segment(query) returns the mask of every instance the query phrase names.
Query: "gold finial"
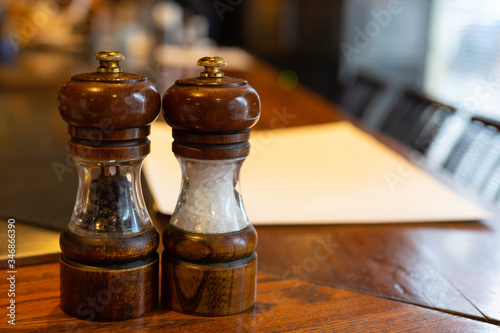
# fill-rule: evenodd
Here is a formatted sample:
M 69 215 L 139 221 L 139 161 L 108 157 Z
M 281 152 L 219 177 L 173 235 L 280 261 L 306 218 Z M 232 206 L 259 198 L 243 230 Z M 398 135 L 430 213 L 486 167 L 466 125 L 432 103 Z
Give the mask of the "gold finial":
M 119 65 L 119 61 L 125 60 L 125 56 L 116 51 L 102 51 L 97 53 L 94 57 L 94 59 L 100 61 L 99 66 L 97 69 L 98 72 L 109 73 L 121 73 L 122 69 Z
M 219 67 L 222 67 L 227 65 L 227 61 L 222 58 L 217 56 L 211 56 L 209 57 L 204 57 L 199 59 L 197 63 L 198 66 L 203 66 L 205 67 L 205 71 L 200 73 L 201 78 L 202 77 L 224 77 L 224 73 L 220 71 Z

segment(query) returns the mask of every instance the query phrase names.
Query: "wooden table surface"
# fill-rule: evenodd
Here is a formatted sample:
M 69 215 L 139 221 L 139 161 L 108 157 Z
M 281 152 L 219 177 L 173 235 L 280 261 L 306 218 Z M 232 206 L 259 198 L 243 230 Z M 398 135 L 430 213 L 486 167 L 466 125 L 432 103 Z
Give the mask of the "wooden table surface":
M 59 270 L 57 262 L 18 268 L 16 276 L 16 328 L 26 331 L 56 332 L 163 331 L 216 332 L 416 332 L 484 332 L 500 330 L 500 218 L 488 221 L 473 222 L 371 225 L 341 225 L 258 227 L 258 282 L 257 303 L 255 307 L 241 314 L 219 318 L 198 318 L 176 313 L 162 307 L 145 317 L 118 323 L 95 323 L 78 320 L 65 315 L 59 307 Z M 268 129 L 338 121 L 345 118 L 333 104 L 301 86 L 291 90 L 282 90 L 278 84 L 278 72 L 260 62 L 249 72 L 229 74 L 247 79 L 259 93 L 262 101 L 262 116 L 257 128 Z M 0 283 L 2 317 L 0 329 L 8 328 L 6 313 L 8 283 L 4 273 Z M 154 221 L 160 230 L 166 221 L 160 217 Z

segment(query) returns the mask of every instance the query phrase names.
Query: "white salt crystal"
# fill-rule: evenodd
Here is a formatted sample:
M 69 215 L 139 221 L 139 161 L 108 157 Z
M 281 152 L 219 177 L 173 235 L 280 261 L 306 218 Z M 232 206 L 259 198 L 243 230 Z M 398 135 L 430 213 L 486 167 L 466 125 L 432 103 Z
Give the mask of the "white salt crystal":
M 238 189 L 237 178 L 243 159 L 223 160 L 200 160 L 179 158 L 183 171 L 183 186 L 177 207 L 171 219 L 171 224 L 183 230 L 198 233 L 227 233 L 241 230 L 247 227 L 249 223 Z

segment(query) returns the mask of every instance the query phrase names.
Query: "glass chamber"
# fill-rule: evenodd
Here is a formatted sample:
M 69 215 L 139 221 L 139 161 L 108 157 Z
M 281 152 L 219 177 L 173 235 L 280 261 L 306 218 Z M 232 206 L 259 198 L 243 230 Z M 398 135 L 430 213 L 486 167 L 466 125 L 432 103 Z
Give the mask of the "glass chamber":
M 91 160 L 78 157 L 73 157 L 78 170 L 79 180 L 79 186 L 72 218 L 68 226 L 69 230 L 77 235 L 115 238 L 141 232 L 147 230 L 152 224 L 144 202 L 141 185 L 140 174 L 143 158 L 138 158 L 123 160 L 105 161 Z
M 177 155 L 182 171 L 182 177 L 181 192 L 174 212 L 169 222 L 174 226 L 185 231 L 196 233 L 211 233 L 216 234 L 233 232 L 242 230 L 250 224 L 245 211 L 239 189 L 239 174 L 244 158 L 224 160 L 203 160 L 186 158 Z

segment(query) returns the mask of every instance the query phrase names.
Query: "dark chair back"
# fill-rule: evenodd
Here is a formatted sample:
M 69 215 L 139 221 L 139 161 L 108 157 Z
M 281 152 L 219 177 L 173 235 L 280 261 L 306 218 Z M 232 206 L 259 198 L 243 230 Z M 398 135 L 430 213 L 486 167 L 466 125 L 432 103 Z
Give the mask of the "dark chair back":
M 495 202 L 499 202 L 500 196 L 500 165 L 497 164 L 496 166 L 485 182 L 483 187 L 479 191 L 484 198 L 490 201 Z
M 500 123 L 490 119 L 482 117 L 473 117 L 453 149 L 443 167 L 452 173 L 456 173 L 458 178 L 463 182 L 468 183 L 474 171 L 474 165 L 482 159 L 487 150 L 489 150 L 500 127 Z
M 500 194 L 500 122 L 484 117 L 473 117 L 445 163 L 444 168 L 453 174 L 454 178 L 479 192 L 487 199 L 493 201 L 498 201 Z
M 424 154 L 426 153 L 432 142 L 448 117 L 456 110 L 446 105 L 435 103 L 423 114 L 421 120 L 422 124 L 422 128 L 418 132 L 417 136 L 411 138 L 410 142 L 410 146 L 415 149 Z
M 445 120 L 455 109 L 449 106 L 436 102 L 413 90 L 409 89 L 403 93 L 390 110 L 382 124 L 380 130 L 408 146 L 413 148 L 423 153 L 425 153 L 433 139 Z
M 358 118 L 363 118 L 375 103 L 385 88 L 385 83 L 381 80 L 365 72 L 360 72 L 357 76 L 345 83 L 339 93 L 338 93 L 336 101 L 344 110 L 346 112 Z

